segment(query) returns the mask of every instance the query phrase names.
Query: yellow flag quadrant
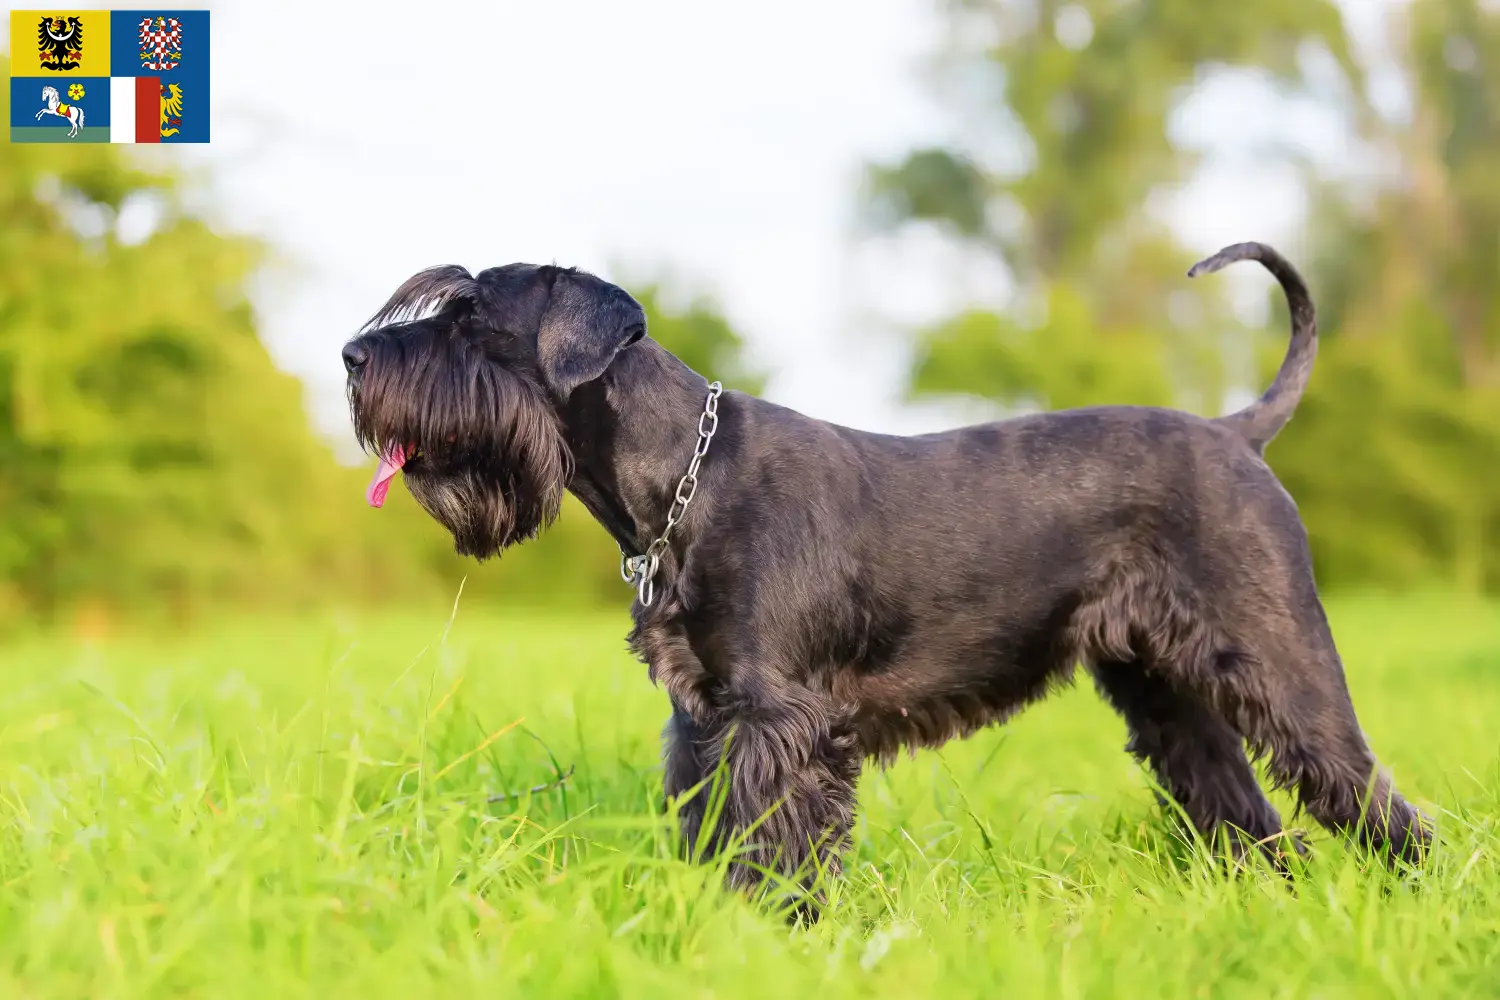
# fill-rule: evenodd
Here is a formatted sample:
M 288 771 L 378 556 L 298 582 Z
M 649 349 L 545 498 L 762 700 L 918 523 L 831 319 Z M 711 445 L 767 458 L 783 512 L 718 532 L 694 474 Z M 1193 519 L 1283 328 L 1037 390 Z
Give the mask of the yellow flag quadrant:
M 39 9 L 35 10 L 11 10 L 10 17 L 11 76 L 36 76 L 57 75 L 110 77 L 110 10 Z M 76 67 L 44 66 L 43 60 L 79 63 Z M 48 22 L 46 35 L 41 33 L 44 19 Z

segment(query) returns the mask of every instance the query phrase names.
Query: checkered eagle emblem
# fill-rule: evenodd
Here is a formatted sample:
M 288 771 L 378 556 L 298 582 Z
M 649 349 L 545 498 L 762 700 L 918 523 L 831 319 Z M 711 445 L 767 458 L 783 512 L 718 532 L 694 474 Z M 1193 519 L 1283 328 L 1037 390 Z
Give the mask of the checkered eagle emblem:
M 178 69 L 181 65 L 182 47 L 182 23 L 176 18 L 157 16 L 144 18 L 139 22 L 139 35 L 140 53 L 143 68 L 159 71 Z

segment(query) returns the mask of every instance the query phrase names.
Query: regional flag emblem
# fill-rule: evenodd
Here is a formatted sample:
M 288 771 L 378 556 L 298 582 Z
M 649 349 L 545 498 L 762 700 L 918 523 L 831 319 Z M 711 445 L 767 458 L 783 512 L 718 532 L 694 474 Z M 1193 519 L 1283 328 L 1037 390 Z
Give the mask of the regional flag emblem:
M 38 22 L 38 60 L 41 68 L 58 71 L 76 70 L 80 68 L 83 51 L 83 28 L 81 19 L 76 16 L 44 15 Z
M 47 86 L 42 89 L 43 108 L 36 113 L 35 120 L 41 120 L 44 115 L 52 115 L 63 119 L 69 125 L 69 137 L 76 137 L 82 129 L 84 118 L 83 109 L 75 103 L 71 105 L 62 102 L 57 89 L 51 86 Z M 85 97 L 86 89 L 82 83 L 74 82 L 68 86 L 68 97 L 76 102 Z
M 137 9 L 125 11 L 11 11 L 11 142 L 207 143 L 210 135 L 210 11 Z
M 111 124 L 109 94 L 111 81 L 103 77 L 85 77 L 74 74 L 60 74 L 50 77 L 11 77 L 10 82 L 11 141 L 16 142 L 48 142 L 81 143 L 109 141 Z
M 181 135 L 184 122 L 183 86 L 175 81 L 167 82 L 158 77 L 119 77 L 111 79 L 111 112 L 115 119 L 110 134 L 111 143 L 160 143 Z
M 162 71 L 179 68 L 182 56 L 182 24 L 178 18 L 159 16 L 142 18 L 138 27 L 142 67 L 149 70 Z
M 10 12 L 10 74 L 14 77 L 31 77 L 68 74 L 87 77 L 108 77 L 111 43 L 111 15 L 109 11 L 52 9 L 48 10 L 14 10 Z

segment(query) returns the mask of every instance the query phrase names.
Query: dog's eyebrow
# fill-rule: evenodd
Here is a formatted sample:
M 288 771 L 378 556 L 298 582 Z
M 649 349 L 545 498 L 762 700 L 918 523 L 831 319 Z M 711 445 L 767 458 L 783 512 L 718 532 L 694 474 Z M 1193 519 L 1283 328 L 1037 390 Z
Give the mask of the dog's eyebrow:
M 410 322 L 431 315 L 450 303 L 459 300 L 476 301 L 481 288 L 480 283 L 464 268 L 458 265 L 441 265 L 424 269 L 403 282 L 384 305 L 363 325 L 362 330 L 367 331 L 395 323 Z

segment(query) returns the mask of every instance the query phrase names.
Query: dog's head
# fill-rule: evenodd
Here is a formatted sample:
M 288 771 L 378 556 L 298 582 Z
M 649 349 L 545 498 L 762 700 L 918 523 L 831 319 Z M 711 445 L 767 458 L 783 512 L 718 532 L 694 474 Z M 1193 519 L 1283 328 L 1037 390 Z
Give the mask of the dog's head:
M 367 499 L 378 508 L 398 471 L 421 506 L 453 534 L 458 553 L 484 559 L 533 536 L 556 516 L 572 471 L 562 414 L 574 389 L 603 375 L 618 352 L 646 335 L 644 309 L 626 291 L 587 273 L 558 267 L 513 264 L 472 275 L 459 266 L 435 267 L 409 278 L 343 350 L 351 412 L 358 442 L 381 459 Z

